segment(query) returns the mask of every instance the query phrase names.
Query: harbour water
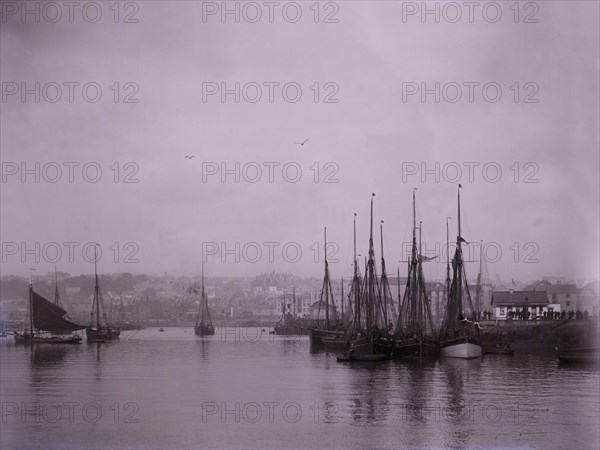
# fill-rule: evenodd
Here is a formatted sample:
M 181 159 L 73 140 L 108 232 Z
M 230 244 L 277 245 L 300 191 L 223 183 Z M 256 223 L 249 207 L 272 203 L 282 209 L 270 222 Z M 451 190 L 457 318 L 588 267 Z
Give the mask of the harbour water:
M 599 448 L 600 405 L 598 369 L 560 365 L 554 354 L 517 352 L 514 356 L 486 356 L 480 360 L 389 361 L 374 363 L 338 363 L 333 353 L 311 353 L 308 337 L 274 336 L 258 328 L 228 327 L 207 338 L 196 338 L 192 329 L 166 328 L 163 333 L 154 328 L 122 333 L 120 343 L 42 346 L 15 345 L 11 338 L 0 343 L 2 420 L 0 448 L 347 448 L 351 447 L 406 448 Z

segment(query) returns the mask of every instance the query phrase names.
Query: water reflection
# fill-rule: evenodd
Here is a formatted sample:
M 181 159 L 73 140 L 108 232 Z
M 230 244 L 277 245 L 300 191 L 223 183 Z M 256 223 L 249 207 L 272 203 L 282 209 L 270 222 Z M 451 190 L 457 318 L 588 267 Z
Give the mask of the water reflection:
M 390 360 L 383 362 L 355 362 L 346 365 L 350 370 L 351 379 L 350 386 L 351 396 L 349 399 L 351 416 L 355 424 L 366 424 L 370 425 L 378 422 L 385 421 L 390 410 L 389 400 L 387 392 L 389 388 L 388 382 L 390 378 L 392 363 Z
M 469 373 L 479 370 L 482 362 L 481 358 L 467 360 L 455 358 L 440 358 L 440 364 L 445 378 L 447 394 L 445 403 L 437 405 L 437 420 L 444 422 L 444 445 L 455 448 L 463 448 L 468 445 L 470 437 L 473 433 L 473 414 L 472 405 L 466 404 L 465 399 L 465 383 L 469 380 Z
M 53 345 L 34 345 L 30 346 L 31 367 L 34 368 L 49 368 L 61 366 L 68 353 L 74 350 L 75 346 L 67 344 L 63 345 L 59 344 Z
M 309 339 L 279 339 L 250 342 L 239 339 L 198 338 L 189 330 L 168 329 L 165 334 L 152 329 L 140 331 L 137 340 L 110 344 L 59 345 L 30 347 L 0 344 L 2 400 L 20 405 L 77 403 L 96 402 L 107 412 L 98 423 L 90 423 L 78 415 L 77 421 L 35 422 L 33 415 L 23 424 L 17 414 L 10 424 L 9 434 L 0 433 L 0 448 L 68 448 L 94 448 L 110 435 L 110 448 L 182 447 L 245 447 L 271 444 L 276 449 L 301 443 L 305 447 L 485 448 L 489 446 L 531 448 L 598 448 L 598 371 L 592 368 L 560 366 L 553 355 L 528 354 L 468 361 L 456 359 L 386 361 L 374 363 L 336 363 L 335 353 L 309 354 Z M 215 402 L 220 405 L 272 402 L 299 402 L 304 409 L 319 404 L 320 420 L 314 421 L 314 409 L 303 410 L 302 420 L 291 424 L 278 415 L 275 424 L 265 420 L 254 423 L 229 419 L 221 422 L 219 413 L 206 425 L 201 416 L 204 402 Z M 139 424 L 113 423 L 111 405 L 133 402 L 140 407 Z M 503 414 L 496 420 L 497 406 Z
M 200 353 L 200 357 L 202 361 L 208 361 L 209 359 L 209 350 L 211 343 L 211 341 L 207 339 L 203 338 L 196 340 L 196 347 Z

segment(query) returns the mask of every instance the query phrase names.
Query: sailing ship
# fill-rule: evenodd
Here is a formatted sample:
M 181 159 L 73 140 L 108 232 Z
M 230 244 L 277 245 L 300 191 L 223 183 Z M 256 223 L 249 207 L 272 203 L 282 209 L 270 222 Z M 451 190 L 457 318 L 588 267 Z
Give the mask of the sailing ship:
M 434 327 L 430 303 L 427 294 L 426 286 L 422 267 L 422 263 L 431 259 L 422 255 L 421 240 L 422 222 L 419 227 L 419 243 L 417 247 L 416 207 L 415 190 L 413 190 L 413 215 L 412 248 L 408 269 L 407 284 L 403 299 L 400 313 L 397 323 L 394 344 L 394 357 L 405 357 L 409 356 L 424 357 L 431 356 L 438 353 L 438 346 L 434 336 Z
M 330 280 L 329 269 L 327 258 L 327 230 L 325 227 L 324 232 L 324 264 L 325 270 L 322 288 L 319 301 L 318 303 L 319 307 L 315 326 L 310 329 L 310 342 L 312 346 L 320 346 L 325 349 L 333 342 L 332 339 L 337 339 L 344 336 L 345 332 L 342 320 L 337 318 L 337 311 Z M 323 304 L 325 311 L 325 318 L 324 323 L 321 317 L 321 311 Z
M 463 187 L 459 183 L 458 196 L 458 233 L 455 253 L 452 262 L 452 269 L 453 275 L 447 305 L 445 317 L 440 332 L 440 351 L 442 356 L 468 359 L 481 357 L 483 353 L 480 334 L 480 326 L 477 320 L 477 313 L 472 303 L 462 254 L 462 242 L 467 243 L 462 237 L 461 228 L 460 189 Z M 466 296 L 466 304 L 464 300 Z
M 295 291 L 295 287 L 293 287 L 292 300 L 292 304 L 287 304 L 285 296 L 281 299 L 282 316 L 274 327 L 275 334 L 280 335 L 310 335 L 310 321 L 305 318 L 301 318 L 297 317 L 298 306 Z
M 389 358 L 392 354 L 393 348 L 388 328 L 386 308 L 382 301 L 381 288 L 377 281 L 375 266 L 375 256 L 373 240 L 373 198 L 375 194 L 372 194 L 371 203 L 369 249 L 369 256 L 366 262 L 364 282 L 359 300 L 355 305 L 355 314 L 351 336 L 349 340 L 349 347 L 347 353 L 340 358 L 340 360 L 348 359 L 356 361 L 376 361 Z
M 96 247 L 94 247 L 95 251 L 94 266 L 95 282 L 93 300 L 90 324 L 86 329 L 87 342 L 103 343 L 118 340 L 120 335 L 120 329 L 118 326 L 108 323 L 105 319 L 103 324 L 100 317 L 101 309 L 104 314 L 104 307 L 102 303 L 102 298 L 99 285 L 97 269 L 97 252 Z
M 210 313 L 208 305 L 208 299 L 205 291 L 204 282 L 204 271 L 202 266 L 201 296 L 199 304 L 199 308 L 194 329 L 196 336 L 207 336 L 215 334 L 215 330 L 211 320 Z M 191 289 L 197 294 L 198 294 L 197 286 Z
M 29 313 L 29 332 L 25 331 L 21 332 L 14 331 L 15 343 L 45 343 L 60 344 L 65 343 L 72 344 L 81 342 L 82 338 L 77 334 L 73 334 L 74 331 L 83 329 L 86 327 L 69 321 L 67 313 L 64 309 L 48 300 L 34 291 L 32 282 L 29 283 L 29 301 L 28 305 Z

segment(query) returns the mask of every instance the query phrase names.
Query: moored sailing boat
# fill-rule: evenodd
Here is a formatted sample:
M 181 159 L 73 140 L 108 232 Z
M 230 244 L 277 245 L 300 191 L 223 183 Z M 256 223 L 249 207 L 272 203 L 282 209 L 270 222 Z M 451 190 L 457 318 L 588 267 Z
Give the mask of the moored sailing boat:
M 411 258 L 408 269 L 407 284 L 396 328 L 394 343 L 394 357 L 412 356 L 423 357 L 434 355 L 438 352 L 437 342 L 434 338 L 434 328 L 430 304 L 427 295 L 426 286 L 421 263 L 430 259 L 421 254 L 421 238 L 422 224 L 419 228 L 419 244 L 417 248 L 416 225 L 416 211 L 415 190 L 413 190 L 413 229 Z
M 29 307 L 30 331 L 18 332 L 14 331 L 15 342 L 20 343 L 78 343 L 82 340 L 81 336 L 71 333 L 74 331 L 80 330 L 86 327 L 76 324 L 67 319 L 67 313 L 65 310 L 36 293 L 33 289 L 32 281 L 29 285 Z
M 295 293 L 295 287 L 293 287 L 292 301 L 292 305 L 287 305 L 285 295 L 281 300 L 282 315 L 280 319 L 274 327 L 275 334 L 280 335 L 308 335 L 310 332 L 310 324 L 308 319 L 297 317 L 298 313 L 297 299 Z
M 459 183 L 458 198 L 458 231 L 456 251 L 452 261 L 453 276 L 444 320 L 440 334 L 440 351 L 442 356 L 468 359 L 481 357 L 483 352 L 480 335 L 480 326 L 477 320 L 477 314 L 471 300 L 463 258 L 461 244 L 466 241 L 462 238 L 461 231 L 460 198 L 460 190 L 461 186 Z M 467 301 L 465 306 L 464 297 Z
M 371 203 L 369 249 L 369 254 L 365 270 L 365 278 L 361 297 L 355 306 L 355 317 L 348 351 L 346 355 L 350 360 L 363 361 L 376 361 L 389 358 L 392 352 L 392 342 L 388 339 L 387 322 L 386 324 L 387 315 L 381 297 L 381 289 L 377 282 L 375 267 L 375 258 L 373 240 L 373 198 L 375 194 L 372 194 Z
M 120 328 L 112 324 L 106 322 L 102 325 L 100 315 L 101 309 L 102 298 L 99 286 L 97 270 L 97 252 L 95 246 L 94 272 L 95 270 L 95 283 L 90 325 L 86 329 L 87 342 L 92 342 L 101 343 L 114 341 L 119 339 L 120 333 Z
M 325 270 L 322 288 L 319 301 L 319 307 L 316 320 L 316 326 L 310 329 L 310 340 L 311 346 L 326 346 L 332 343 L 332 339 L 337 339 L 344 336 L 345 332 L 342 320 L 338 319 L 329 273 L 329 268 L 327 258 L 327 236 L 325 227 L 324 232 L 325 243 L 324 241 L 324 262 Z M 324 303 L 325 317 L 324 323 L 321 317 L 321 309 Z
M 208 305 L 208 299 L 205 291 L 204 284 L 204 272 L 202 266 L 202 275 L 201 294 L 201 298 L 199 304 L 199 308 L 194 329 L 196 336 L 207 336 L 215 334 L 215 330 L 211 320 L 210 313 Z M 195 289 L 196 294 L 198 289 Z

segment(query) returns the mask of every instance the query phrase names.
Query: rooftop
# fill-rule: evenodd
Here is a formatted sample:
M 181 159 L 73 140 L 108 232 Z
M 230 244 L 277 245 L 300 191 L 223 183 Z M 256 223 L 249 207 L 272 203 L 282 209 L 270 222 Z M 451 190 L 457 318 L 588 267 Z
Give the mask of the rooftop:
M 546 293 L 543 291 L 494 291 L 492 294 L 492 304 L 498 306 L 513 306 L 517 305 L 519 306 L 548 305 L 549 303 Z

